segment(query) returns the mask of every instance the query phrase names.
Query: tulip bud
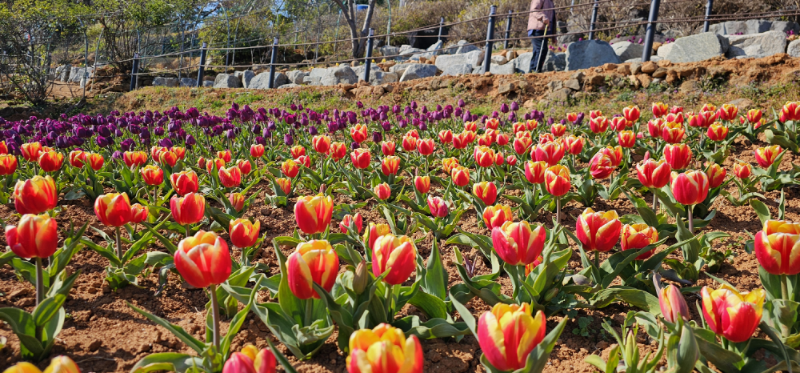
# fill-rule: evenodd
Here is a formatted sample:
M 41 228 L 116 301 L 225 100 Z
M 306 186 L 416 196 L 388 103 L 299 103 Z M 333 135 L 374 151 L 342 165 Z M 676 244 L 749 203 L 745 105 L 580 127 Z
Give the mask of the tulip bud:
M 442 218 L 447 216 L 449 212 L 447 205 L 443 199 L 438 197 L 427 196 L 427 203 L 432 216 L 436 218 Z
M 41 152 L 38 161 L 39 166 L 46 172 L 53 172 L 59 170 L 63 164 L 64 158 L 63 154 L 53 151 L 49 151 L 47 152 Z
M 396 146 L 394 142 L 390 141 L 383 141 L 385 142 L 381 142 L 381 150 L 383 155 L 386 156 L 392 156 L 394 155 L 396 150 Z
M 745 179 L 749 177 L 752 173 L 752 167 L 749 163 L 737 162 L 734 166 L 734 174 L 737 178 L 741 179 Z
M 475 149 L 474 155 L 475 159 L 477 165 L 481 167 L 490 167 L 494 165 L 495 159 L 495 153 L 492 149 L 487 146 L 480 146 Z
M 491 310 L 483 313 L 478 322 L 478 340 L 485 357 L 493 367 L 501 371 L 513 371 L 525 367 L 529 354 L 544 339 L 546 332 L 546 319 L 543 311 L 537 311 L 536 316 L 531 316 L 531 307 L 527 302 L 520 305 L 512 304 L 497 303 Z
M 10 367 L 3 371 L 3 373 L 41 373 L 41 371 L 34 365 L 30 363 L 26 362 L 20 362 Z
M 640 223 L 629 225 L 625 224 L 622 228 L 621 240 L 621 247 L 623 251 L 628 250 L 639 250 L 657 242 L 659 238 L 658 231 L 653 227 Z M 639 255 L 634 259 L 639 260 L 643 260 L 647 259 L 653 255 L 653 249 L 643 254 Z
M 624 108 L 623 109 L 623 116 L 627 121 L 632 122 L 636 122 L 640 117 L 640 109 L 636 106 L 629 106 Z
M 611 250 L 619 240 L 622 226 L 617 213 L 613 210 L 605 212 L 600 211 L 596 212 L 588 207 L 580 216 L 576 223 L 576 235 L 583 245 L 584 249 L 588 251 L 595 251 L 606 252 Z
M 486 207 L 483 212 L 483 220 L 489 230 L 496 228 L 501 227 L 507 222 L 513 221 L 513 215 L 511 211 L 510 207 L 500 204 L 492 206 Z
M 371 250 L 373 250 L 375 241 L 380 237 L 387 234 L 391 233 L 390 227 L 386 224 L 380 224 L 370 223 L 368 228 L 364 235 L 363 240 L 367 243 L 367 247 Z
M 240 185 L 242 176 L 241 170 L 236 166 L 232 166 L 227 168 L 224 167 L 219 169 L 219 174 L 218 174 L 220 182 L 224 187 L 230 188 L 235 187 Z
M 600 180 L 605 179 L 611 176 L 614 172 L 615 168 L 610 157 L 606 153 L 602 152 L 599 152 L 593 156 L 589 163 L 590 173 L 594 179 Z
M 250 153 L 253 158 L 259 158 L 263 156 L 265 149 L 263 145 L 259 144 L 253 144 L 250 149 Z
M 230 150 L 226 150 L 222 151 L 218 151 L 216 157 L 221 159 L 226 163 L 230 162 L 232 158 L 232 154 L 231 154 Z
M 701 171 L 687 171 L 680 174 L 676 172 L 672 173 L 671 189 L 677 202 L 687 206 L 699 204 L 704 201 L 707 196 L 709 189 L 709 183 L 707 175 Z
M 707 133 L 707 137 L 712 141 L 718 142 L 723 141 L 726 139 L 729 131 L 728 127 L 727 127 L 720 123 L 716 122 L 708 127 Z
M 412 239 L 406 236 L 395 236 L 391 234 L 386 234 L 380 237 L 374 242 L 373 253 L 373 264 L 372 262 L 373 273 L 376 277 L 386 273 L 383 281 L 391 285 L 398 285 L 404 283 L 415 269 L 415 263 L 417 250 Z
M 709 181 L 709 188 L 715 188 L 721 185 L 724 181 L 727 173 L 725 169 L 717 163 L 712 163 L 706 168 L 705 172 Z
M 234 352 L 224 365 L 222 373 L 255 373 L 252 359 L 244 353 Z
M 663 116 L 667 114 L 669 109 L 667 105 L 661 102 L 657 102 L 652 104 L 652 112 L 654 117 L 659 117 Z
M 667 144 L 664 150 L 664 158 L 673 170 L 681 170 L 686 168 L 691 163 L 693 154 L 689 146 L 685 144 Z
M 374 192 L 380 200 L 385 200 L 391 197 L 391 189 L 387 183 L 382 183 L 377 185 L 376 185 L 373 190 Z
M 252 169 L 252 165 L 251 164 L 248 160 L 244 159 L 241 159 L 236 162 L 236 167 L 238 167 L 241 172 L 241 174 L 246 175 L 250 173 Z
M 200 230 L 193 236 L 188 237 L 180 241 L 174 257 L 175 267 L 188 284 L 197 288 L 204 288 L 213 284 L 218 285 L 224 283 L 231 274 L 232 262 L 228 247 L 224 240 L 212 232 L 207 232 Z
M 546 169 L 545 174 L 545 186 L 547 191 L 552 195 L 556 197 L 560 197 L 566 194 L 571 187 L 569 170 L 565 167 L 560 165 L 552 166 Z
M 460 165 L 458 160 L 455 158 L 444 158 L 446 159 L 442 159 L 442 171 L 446 173 L 447 174 L 451 174 L 453 168 Z
M 417 191 L 418 191 L 423 194 L 427 193 L 430 189 L 430 177 L 428 176 L 415 176 L 414 181 L 414 185 Z
M 367 149 L 358 148 L 351 152 L 351 160 L 355 168 L 360 169 L 365 169 L 369 167 L 371 156 L 369 150 Z
M 659 301 L 662 314 L 665 320 L 671 323 L 676 323 L 681 317 L 688 322 L 691 318 L 687 304 L 683 296 L 678 288 L 672 285 L 669 285 L 662 289 L 657 288 Z
M 368 135 L 366 126 L 362 124 L 358 124 L 350 128 L 350 134 L 353 141 L 360 144 L 366 140 Z
M 307 196 L 299 197 L 294 208 L 295 216 L 297 224 L 301 231 L 307 234 L 311 234 L 324 233 L 330 223 L 333 211 L 333 199 L 329 196 L 324 196 L 320 194 L 315 196 Z
M 360 213 L 356 213 L 354 217 L 349 214 L 345 215 L 340 223 L 340 229 L 341 233 L 347 233 L 349 228 L 352 223 L 355 223 L 355 233 L 361 233 L 363 226 L 363 218 Z
M 382 160 L 381 165 L 381 169 L 382 173 L 386 176 L 392 175 L 396 175 L 398 173 L 400 164 L 400 159 L 395 156 L 388 156 Z
M 290 159 L 282 163 L 281 168 L 282 173 L 289 178 L 293 178 L 296 177 L 299 172 L 299 167 L 295 161 Z
M 101 222 L 106 226 L 119 227 L 131 222 L 131 206 L 129 198 L 126 193 L 111 193 L 109 194 L 101 195 L 95 200 L 94 209 L 96 215 Z
M 147 207 L 137 203 L 132 205 L 131 206 L 131 220 L 130 222 L 134 224 L 138 224 L 146 221 L 148 217 L 149 211 Z
M 323 135 L 317 135 L 312 140 L 312 146 L 315 151 L 321 154 L 327 154 L 330 149 L 331 141 L 330 137 Z
M 256 373 L 276 373 L 277 362 L 276 358 L 273 353 L 270 349 L 265 348 L 259 351 L 255 357 L 253 365 Z
M 236 212 L 240 212 L 242 211 L 244 207 L 245 197 L 240 193 L 229 193 L 228 198 L 229 201 L 232 207 Z
M 17 158 L 13 155 L 9 154 L 0 154 L 0 176 L 4 176 L 13 175 L 17 168 L 18 164 Z
M 153 186 L 161 185 L 163 182 L 164 174 L 162 169 L 154 165 L 149 165 L 140 169 L 140 173 L 144 182 L 148 185 Z
M 48 175 L 44 177 L 37 175 L 28 180 L 18 180 L 14 190 L 14 202 L 16 211 L 21 214 L 40 214 L 56 207 L 58 195 L 54 179 Z
M 773 220 L 768 220 L 764 225 L 762 230 L 756 234 L 754 242 L 754 250 L 759 263 L 766 272 L 775 275 L 795 275 L 800 273 L 800 229 L 800 224 L 787 221 Z
M 43 373 L 81 373 L 77 365 L 73 360 L 66 356 L 61 355 L 56 357 L 52 359 L 50 365 L 45 369 Z
M 427 156 L 433 153 L 435 149 L 435 144 L 433 140 L 431 139 L 423 139 L 417 142 L 417 149 L 420 154 L 424 156 Z
M 470 181 L 469 169 L 461 166 L 455 166 L 451 171 L 451 176 L 453 183 L 457 186 L 462 187 L 468 185 Z
M 473 194 L 478 198 L 486 205 L 491 205 L 495 203 L 497 195 L 497 188 L 493 182 L 481 182 L 473 185 Z
M 184 196 L 190 193 L 196 193 L 199 189 L 199 182 L 197 174 L 193 171 L 189 170 L 190 171 L 184 171 L 170 175 L 170 181 L 173 188 L 178 195 Z
M 186 225 L 198 223 L 203 219 L 205 208 L 205 199 L 202 195 L 194 193 L 189 193 L 182 197 L 174 196 L 170 199 L 170 208 L 175 222 L 181 225 Z
M 58 237 L 56 220 L 45 214 L 39 215 L 27 214 L 22 216 L 17 226 L 8 225 L 5 229 L 5 236 L 8 245 L 15 254 L 22 258 L 49 258 L 57 249 L 57 245 Z
M 546 162 L 550 166 L 554 166 L 564 157 L 565 149 L 560 142 L 550 141 L 539 145 L 534 148 L 531 153 L 532 155 L 532 160 L 537 161 L 542 161 Z
M 412 335 L 407 338 L 401 330 L 382 323 L 372 329 L 363 329 L 357 330 L 351 334 L 349 343 L 350 353 L 346 360 L 346 364 L 348 373 L 386 372 L 423 373 L 423 352 L 417 336 Z
M 300 299 L 307 299 L 312 298 L 319 299 L 319 296 L 313 288 L 313 283 L 316 283 L 329 292 L 332 288 L 335 282 L 336 276 L 339 270 L 339 260 L 337 255 L 328 241 L 322 240 L 312 240 L 300 244 L 288 258 L 286 263 L 287 277 L 290 289 L 295 296 Z
M 255 225 L 249 220 L 240 218 L 231 221 L 229 225 L 229 234 L 231 241 L 235 247 L 244 248 L 253 246 L 257 242 L 260 228 L 260 221 L 256 220 Z
M 671 170 L 670 165 L 663 160 L 657 161 L 652 159 L 648 159 L 636 166 L 637 176 L 642 185 L 648 188 L 660 188 L 664 186 L 669 182 Z
M 747 293 L 741 293 L 727 285 L 722 285 L 719 289 L 714 290 L 705 285 L 701 291 L 703 316 L 706 322 L 708 329 L 732 342 L 737 343 L 747 341 L 752 335 L 761 320 L 765 295 L 765 291 L 759 288 Z
M 87 155 L 87 159 L 88 163 L 93 170 L 95 171 L 99 171 L 103 167 L 104 163 L 104 159 L 102 155 L 97 153 L 91 153 Z
M 494 247 L 499 257 L 508 264 L 515 265 L 526 265 L 533 262 L 542 253 L 547 235 L 546 230 L 542 225 L 538 225 L 534 230 L 527 221 L 515 222 L 507 221 L 502 226 L 493 228 L 491 236 Z
M 42 145 L 38 142 L 31 143 L 25 143 L 20 146 L 20 151 L 24 159 L 30 162 L 35 162 L 38 160 L 39 156 L 42 151 Z
M 353 279 L 352 284 L 353 288 L 352 290 L 357 294 L 361 294 L 365 289 L 367 285 L 369 278 L 368 272 L 366 266 L 366 261 L 361 261 L 357 266 L 355 270 Z
M 755 157 L 758 164 L 763 168 L 767 168 L 771 166 L 783 151 L 780 145 L 774 145 L 770 146 L 757 148 L 755 152 Z

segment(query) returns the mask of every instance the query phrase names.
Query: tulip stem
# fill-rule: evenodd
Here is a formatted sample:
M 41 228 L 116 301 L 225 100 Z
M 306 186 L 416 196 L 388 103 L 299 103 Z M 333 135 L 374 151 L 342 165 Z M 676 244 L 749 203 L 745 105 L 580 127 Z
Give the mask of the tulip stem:
M 688 224 L 690 233 L 694 234 L 694 230 L 693 217 L 692 213 L 693 205 L 689 205 L 691 206 L 687 206 Z
M 43 269 L 42 259 L 38 257 L 36 259 L 36 307 L 43 301 L 44 297 Z
M 118 259 L 122 260 L 122 252 L 121 243 L 120 228 L 116 226 L 115 230 L 115 234 L 116 252 Z
M 556 203 L 557 210 L 556 211 L 556 221 L 559 226 L 560 224 L 561 207 L 561 203 L 560 198 L 557 198 Z
M 391 311 L 393 294 L 393 285 L 387 284 L 385 284 L 385 308 L 388 314 L 388 318 L 390 322 L 393 321 L 393 312 Z
M 782 299 L 786 300 L 790 300 L 789 294 L 788 287 L 787 275 L 781 275 L 780 278 Z
M 190 238 L 190 228 L 188 224 L 186 225 L 185 226 L 185 231 L 187 239 L 189 236 Z
M 656 214 L 658 214 L 658 198 L 654 191 L 653 193 L 653 209 Z
M 209 289 L 211 302 L 212 322 L 213 327 L 212 332 L 212 341 L 219 354 L 220 340 L 220 336 L 219 319 L 220 319 L 218 303 L 215 284 L 210 284 Z
M 304 323 L 303 327 L 308 327 L 312 323 L 313 313 L 313 302 L 314 298 L 313 297 L 306 300 L 305 309 Z

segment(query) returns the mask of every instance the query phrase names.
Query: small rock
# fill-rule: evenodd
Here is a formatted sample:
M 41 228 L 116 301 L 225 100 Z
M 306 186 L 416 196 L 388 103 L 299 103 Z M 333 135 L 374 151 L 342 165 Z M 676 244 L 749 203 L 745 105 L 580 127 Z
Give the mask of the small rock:
M 644 63 L 641 65 L 641 72 L 647 74 L 651 74 L 657 70 L 658 66 L 653 61 L 649 61 Z
M 581 88 L 580 82 L 576 79 L 573 78 L 568 80 L 564 82 L 564 87 L 571 89 L 574 91 L 579 91 Z
M 746 98 L 741 98 L 730 101 L 729 104 L 737 106 L 739 110 L 740 113 L 749 109 L 753 106 L 753 101 L 750 100 Z
M 140 345 L 139 349 L 138 349 L 140 353 L 148 352 L 151 350 L 152 346 L 152 345 L 148 343 L 144 343 Z
M 498 93 L 503 94 L 505 94 L 513 92 L 516 88 L 514 84 L 512 83 L 502 83 L 498 88 Z
M 8 294 L 8 297 L 11 298 L 23 297 L 29 294 L 31 289 L 27 288 L 22 288 L 17 290 L 16 290 Z
M 657 78 L 662 79 L 667 76 L 667 69 L 663 68 L 659 68 L 651 75 L 655 78 Z
M 14 304 L 18 307 L 26 307 L 31 306 L 35 304 L 35 302 L 33 298 L 24 298 Z
M 101 340 L 97 339 L 96 339 L 88 346 L 88 350 L 92 352 L 97 351 L 102 345 L 103 344 Z
M 548 88 L 551 92 L 563 88 L 563 82 L 556 80 L 549 82 L 547 85 Z
M 596 349 L 602 350 L 608 347 L 608 342 L 605 341 L 601 341 L 597 343 L 595 347 L 596 347 Z
M 632 75 L 636 75 L 640 73 L 641 72 L 642 64 L 641 62 L 632 62 L 630 65 L 630 72 Z

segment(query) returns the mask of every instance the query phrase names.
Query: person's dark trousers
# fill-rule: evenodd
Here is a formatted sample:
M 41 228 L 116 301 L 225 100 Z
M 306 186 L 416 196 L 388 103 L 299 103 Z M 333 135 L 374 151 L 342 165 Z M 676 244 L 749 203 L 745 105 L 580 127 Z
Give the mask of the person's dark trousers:
M 532 48 L 533 54 L 530 63 L 530 68 L 529 72 L 535 72 L 537 73 L 542 71 L 547 51 L 547 38 L 540 37 L 545 34 L 545 30 L 528 30 L 529 36 L 534 37 L 539 37 L 532 39 Z M 541 59 L 540 56 L 541 53 L 544 54 Z

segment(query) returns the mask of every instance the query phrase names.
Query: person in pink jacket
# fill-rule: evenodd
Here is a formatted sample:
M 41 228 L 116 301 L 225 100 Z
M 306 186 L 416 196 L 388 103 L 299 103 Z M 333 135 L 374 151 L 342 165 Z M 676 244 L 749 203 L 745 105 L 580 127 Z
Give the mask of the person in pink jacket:
M 533 55 L 531 59 L 529 72 L 539 72 L 542 70 L 547 52 L 547 39 L 543 37 L 545 33 L 549 36 L 554 34 L 555 13 L 553 0 L 531 0 L 529 19 L 527 27 L 529 37 L 533 37 L 532 42 Z

